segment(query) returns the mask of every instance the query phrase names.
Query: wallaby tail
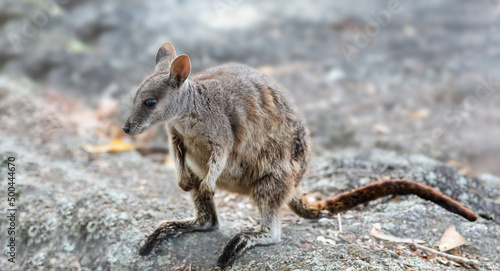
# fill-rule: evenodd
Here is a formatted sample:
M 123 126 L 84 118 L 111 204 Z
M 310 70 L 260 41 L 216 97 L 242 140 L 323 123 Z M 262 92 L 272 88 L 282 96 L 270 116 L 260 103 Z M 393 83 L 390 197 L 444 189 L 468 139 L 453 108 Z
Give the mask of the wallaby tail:
M 298 195 L 291 200 L 288 204 L 291 209 L 297 214 L 302 217 L 311 219 L 321 217 L 321 210 L 326 210 L 333 214 L 351 209 L 356 206 L 383 197 L 391 195 L 404 195 L 413 194 L 423 199 L 431 201 L 441 206 L 449 211 L 462 216 L 470 221 L 476 221 L 477 215 L 459 202 L 443 194 L 434 188 L 414 181 L 406 180 L 386 180 L 371 184 L 346 192 L 325 200 L 313 202 L 308 202 L 303 195 Z

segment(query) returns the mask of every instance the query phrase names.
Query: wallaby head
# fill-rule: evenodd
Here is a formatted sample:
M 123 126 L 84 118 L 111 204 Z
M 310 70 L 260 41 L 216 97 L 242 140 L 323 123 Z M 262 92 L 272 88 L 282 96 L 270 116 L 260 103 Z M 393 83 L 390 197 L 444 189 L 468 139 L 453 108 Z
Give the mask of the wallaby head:
M 160 46 L 156 54 L 156 65 L 154 73 L 144 80 L 136 92 L 133 103 L 132 112 L 123 127 L 124 132 L 131 135 L 136 135 L 145 131 L 154 125 L 174 119 L 181 110 L 185 104 L 185 99 L 183 99 L 183 93 L 187 85 L 187 79 L 190 73 L 190 61 L 188 55 L 182 55 L 176 56 L 175 50 L 173 46 L 169 41 Z

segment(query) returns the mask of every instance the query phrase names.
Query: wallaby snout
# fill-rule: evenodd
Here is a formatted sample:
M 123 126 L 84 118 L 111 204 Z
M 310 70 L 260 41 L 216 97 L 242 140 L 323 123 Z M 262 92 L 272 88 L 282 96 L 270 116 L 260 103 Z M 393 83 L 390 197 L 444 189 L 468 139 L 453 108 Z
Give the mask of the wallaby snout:
M 128 123 L 125 123 L 123 127 L 124 128 L 122 128 L 125 133 L 129 134 L 130 130 L 130 127 Z
M 123 126 L 122 128 L 125 133 L 129 135 L 134 136 L 143 132 L 144 129 L 140 129 L 142 128 L 136 124 L 139 124 L 137 123 L 132 119 L 133 117 L 133 116 L 132 114 L 126 121 Z
M 125 122 L 122 128 L 125 133 L 131 135 L 131 130 L 130 115 Z

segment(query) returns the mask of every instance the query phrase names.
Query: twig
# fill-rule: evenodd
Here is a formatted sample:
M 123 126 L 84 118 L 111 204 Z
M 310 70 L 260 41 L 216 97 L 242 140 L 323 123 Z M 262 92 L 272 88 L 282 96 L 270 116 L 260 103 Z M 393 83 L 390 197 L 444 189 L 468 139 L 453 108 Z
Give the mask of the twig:
M 471 266 L 476 269 L 479 264 L 480 266 L 480 262 L 476 260 L 468 259 L 463 257 L 451 255 L 446 253 L 444 253 L 428 247 L 414 243 L 412 243 L 414 246 L 420 249 L 437 255 L 454 261 L 462 264 Z
M 251 217 L 249 215 L 247 218 L 252 224 L 257 225 L 259 224 Z
M 340 235 L 338 235 L 338 238 L 345 242 L 349 244 L 352 244 L 353 242 L 348 240 Z

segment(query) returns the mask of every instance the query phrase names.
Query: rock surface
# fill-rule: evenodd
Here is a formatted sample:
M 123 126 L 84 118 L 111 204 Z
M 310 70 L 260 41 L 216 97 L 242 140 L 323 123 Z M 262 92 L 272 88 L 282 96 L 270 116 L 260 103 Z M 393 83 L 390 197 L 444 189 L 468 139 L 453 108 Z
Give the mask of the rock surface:
M 192 214 L 187 194 L 177 188 L 175 172 L 163 164 L 153 162 L 134 151 L 114 154 L 88 154 L 79 147 L 89 139 L 78 135 L 78 130 L 72 130 L 71 119 L 50 119 L 50 115 L 42 112 L 47 103 L 39 101 L 34 93 L 20 93 L 17 88 L 30 91 L 28 85 L 14 84 L 10 85 L 2 84 L 3 95 L 0 101 L 0 142 L 1 176 L 6 176 L 6 158 L 11 156 L 16 158 L 18 219 L 17 239 L 18 257 L 15 266 L 2 257 L 0 264 L 14 270 L 187 270 L 211 270 L 222 246 L 233 235 L 246 228 L 255 227 L 259 220 L 256 210 L 245 198 L 220 191 L 216 193 L 216 202 L 222 223 L 220 230 L 187 234 L 164 241 L 151 256 L 144 258 L 138 256 L 137 247 L 161 220 L 185 219 Z M 282 241 L 276 245 L 253 248 L 235 261 L 229 270 L 408 270 L 456 270 L 433 260 L 426 260 L 411 252 L 408 246 L 377 240 L 367 233 L 375 223 L 380 223 L 384 230 L 395 236 L 420 239 L 435 247 L 446 229 L 453 224 L 470 244 L 461 248 L 459 253 L 481 260 L 480 270 L 498 270 L 500 266 L 500 226 L 498 177 L 490 175 L 486 182 L 464 176 L 442 163 L 421 155 L 401 156 L 394 151 L 375 150 L 367 152 L 316 156 L 313 160 L 310 177 L 304 180 L 303 186 L 311 197 L 324 198 L 374 181 L 385 176 L 413 179 L 429 184 L 454 197 L 477 212 L 491 216 L 494 220 L 480 219 L 476 222 L 470 222 L 431 203 L 412 196 L 382 199 L 341 214 L 342 234 L 336 216 L 318 221 L 310 221 L 299 218 L 285 208 L 283 212 L 283 228 Z M 0 219 L 0 232 L 6 232 L 8 226 L 5 219 Z M 56 133 L 50 131 L 51 123 L 61 124 Z M 7 191 L 6 181 L 1 181 L 0 191 Z M 15 117 L 17 121 L 8 121 Z

